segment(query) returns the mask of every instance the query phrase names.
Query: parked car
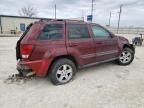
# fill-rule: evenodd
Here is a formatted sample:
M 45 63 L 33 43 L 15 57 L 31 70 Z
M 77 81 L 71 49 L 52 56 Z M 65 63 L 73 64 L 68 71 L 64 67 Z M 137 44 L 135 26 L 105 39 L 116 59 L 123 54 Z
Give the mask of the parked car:
M 142 34 L 138 34 L 141 36 L 139 37 L 134 37 L 132 40 L 132 44 L 136 46 L 142 46 L 143 42 L 143 40 L 144 40 L 142 36 L 144 35 Z
M 19 73 L 23 75 L 34 74 L 39 77 L 44 77 L 49 75 L 52 83 L 58 85 L 68 83 L 72 79 L 76 73 L 78 69 L 89 66 L 110 61 L 116 61 L 120 65 L 129 65 L 133 61 L 135 52 L 135 48 L 129 42 L 126 38 L 115 35 L 108 30 L 101 26 L 97 24 L 93 23 L 87 23 L 82 21 L 62 20 L 54 20 L 46 21 L 43 20 L 30 24 L 25 32 L 17 42 L 16 53 L 18 62 L 17 63 L 17 69 Z

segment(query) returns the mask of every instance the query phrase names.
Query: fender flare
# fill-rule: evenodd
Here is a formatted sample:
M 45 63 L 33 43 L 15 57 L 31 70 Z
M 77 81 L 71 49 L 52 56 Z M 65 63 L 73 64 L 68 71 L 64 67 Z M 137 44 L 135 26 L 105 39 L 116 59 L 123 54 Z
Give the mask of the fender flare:
M 128 47 L 133 50 L 133 51 L 135 55 L 135 46 L 132 44 L 125 44 L 124 43 L 123 48 L 126 47 Z

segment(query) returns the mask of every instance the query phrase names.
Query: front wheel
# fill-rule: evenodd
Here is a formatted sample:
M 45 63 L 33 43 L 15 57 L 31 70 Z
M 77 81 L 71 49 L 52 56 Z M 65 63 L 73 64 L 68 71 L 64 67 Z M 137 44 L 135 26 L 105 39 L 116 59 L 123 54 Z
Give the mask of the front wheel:
M 63 58 L 65 59 L 59 59 L 57 60 L 53 63 L 50 71 L 51 71 L 50 74 L 50 78 L 53 84 L 58 85 L 60 85 L 68 83 L 74 76 L 76 72 L 76 66 L 75 65 L 71 60 L 67 59 Z
M 117 60 L 118 64 L 121 65 L 127 65 L 131 63 L 133 61 L 134 57 L 134 53 L 132 49 L 128 48 L 124 48 L 122 52 Z

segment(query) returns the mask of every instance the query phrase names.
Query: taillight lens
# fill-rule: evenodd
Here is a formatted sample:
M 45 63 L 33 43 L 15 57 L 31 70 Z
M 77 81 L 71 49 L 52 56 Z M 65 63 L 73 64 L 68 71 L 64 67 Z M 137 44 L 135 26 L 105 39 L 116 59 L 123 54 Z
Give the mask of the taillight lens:
M 33 45 L 27 44 L 23 45 L 21 45 L 20 52 L 21 50 L 21 55 L 23 59 L 28 59 L 32 51 L 33 47 Z

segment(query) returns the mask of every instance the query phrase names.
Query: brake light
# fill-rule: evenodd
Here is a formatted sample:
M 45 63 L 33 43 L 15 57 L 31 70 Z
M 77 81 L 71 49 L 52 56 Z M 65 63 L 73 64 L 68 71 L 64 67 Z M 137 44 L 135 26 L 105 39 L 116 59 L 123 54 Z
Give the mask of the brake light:
M 21 55 L 23 59 L 28 59 L 32 51 L 33 47 L 33 45 L 27 44 L 23 45 L 21 45 L 20 52 L 21 50 Z

